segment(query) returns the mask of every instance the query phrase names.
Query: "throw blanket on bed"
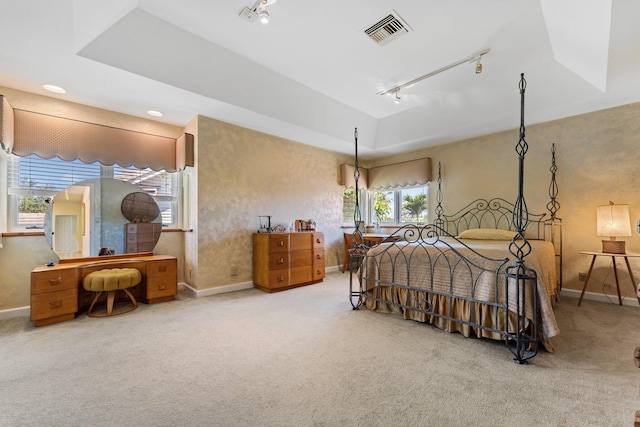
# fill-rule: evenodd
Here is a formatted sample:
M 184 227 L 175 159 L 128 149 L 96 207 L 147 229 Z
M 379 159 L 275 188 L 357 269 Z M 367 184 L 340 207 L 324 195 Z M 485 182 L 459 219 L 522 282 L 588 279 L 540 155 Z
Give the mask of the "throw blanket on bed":
M 453 238 L 442 237 L 424 242 L 400 242 L 381 244 L 370 249 L 366 257 L 363 274 L 365 297 L 374 295 L 376 288 L 382 289 L 389 288 L 392 284 L 427 290 L 431 294 L 443 296 L 450 295 L 490 303 L 495 302 L 503 304 L 505 300 L 505 275 L 495 272 L 503 273 L 507 267 L 513 264 L 513 257 L 508 249 L 511 241 L 499 240 L 458 240 Z M 547 340 L 559 333 L 552 307 L 558 292 L 557 285 L 555 252 L 552 243 L 540 240 L 530 240 L 532 251 L 525 259 L 525 265 L 536 271 L 538 279 L 537 290 L 541 316 L 543 338 Z M 509 291 L 509 307 L 516 307 L 515 292 Z M 367 301 L 367 308 L 389 311 L 378 304 Z M 533 313 L 531 298 L 526 299 L 526 313 Z

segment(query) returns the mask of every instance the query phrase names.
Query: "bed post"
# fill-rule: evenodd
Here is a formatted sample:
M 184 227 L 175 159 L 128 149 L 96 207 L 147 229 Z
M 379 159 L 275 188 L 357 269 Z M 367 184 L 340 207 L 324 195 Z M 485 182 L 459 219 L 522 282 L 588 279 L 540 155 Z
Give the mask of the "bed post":
M 545 223 L 549 230 L 549 234 L 550 240 L 554 247 L 557 260 L 558 280 L 560 291 L 562 288 L 562 260 L 563 256 L 562 251 L 563 250 L 562 245 L 563 240 L 562 235 L 562 219 L 557 216 L 557 213 L 560 208 L 560 203 L 556 200 L 559 192 L 556 180 L 556 175 L 557 169 L 555 153 L 556 153 L 556 146 L 554 142 L 551 149 L 552 157 L 550 170 L 551 174 L 551 179 L 549 187 L 549 192 L 550 200 L 546 206 L 549 213 L 550 217 Z
M 354 225 L 354 231 L 352 236 L 353 246 L 350 250 L 346 248 L 344 249 L 349 251 L 349 259 L 348 264 L 349 266 L 350 300 L 353 310 L 357 310 L 362 305 L 362 292 L 359 285 L 356 291 L 353 287 L 352 263 L 354 259 L 357 262 L 362 259 L 368 248 L 364 244 L 361 214 L 359 202 L 359 186 L 358 186 L 360 175 L 358 153 L 358 132 L 356 127 L 354 131 L 355 153 L 354 170 L 355 192 Z
M 516 233 L 509 247 L 509 251 L 515 258 L 514 264 L 508 267 L 506 271 L 506 278 L 507 312 L 515 311 L 515 325 L 511 325 L 510 317 L 507 313 L 507 337 L 506 342 L 516 361 L 521 365 L 537 354 L 538 339 L 538 323 L 537 278 L 535 271 L 525 266 L 524 259 L 531 251 L 531 246 L 525 236 L 525 231 L 528 224 L 528 212 L 523 192 L 524 184 L 524 162 L 528 147 L 525 137 L 524 112 L 524 98 L 526 87 L 526 81 L 522 72 L 519 86 L 521 97 L 521 116 L 519 140 L 515 148 L 519 158 L 518 181 L 518 191 L 517 198 L 514 204 L 513 221 Z M 532 293 L 533 307 L 527 307 L 526 300 L 527 291 Z M 515 296 L 514 302 L 516 306 L 514 310 L 509 309 L 512 294 Z M 527 325 L 527 317 L 531 319 L 532 325 Z M 527 316 L 527 310 L 534 310 L 531 315 Z
M 442 217 L 444 213 L 444 210 L 442 206 L 443 196 L 441 185 L 442 185 L 441 166 L 441 162 L 438 162 L 438 176 L 437 181 L 438 185 L 437 198 L 437 204 L 434 210 L 436 215 L 436 219 L 434 223 L 438 228 L 443 229 L 444 225 L 444 220 Z M 437 231 L 439 233 L 441 232 Z

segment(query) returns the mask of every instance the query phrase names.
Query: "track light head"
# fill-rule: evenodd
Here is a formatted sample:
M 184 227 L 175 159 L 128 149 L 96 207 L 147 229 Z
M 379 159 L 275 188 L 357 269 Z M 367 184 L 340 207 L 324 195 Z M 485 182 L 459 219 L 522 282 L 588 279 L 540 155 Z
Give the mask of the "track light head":
M 395 92 L 395 96 L 394 103 L 399 104 L 400 104 L 401 98 L 399 94 L 399 90 L 398 90 L 396 91 Z
M 259 12 L 260 22 L 263 24 L 268 24 L 269 22 L 269 18 L 270 16 L 267 10 L 266 9 Z
M 481 61 L 483 53 L 482 55 L 481 53 L 477 60 L 475 68 L 475 73 L 478 74 L 482 73 L 483 69 L 483 67 Z
M 254 22 L 259 20 L 261 23 L 266 24 L 269 22 L 270 15 L 266 7 L 269 6 L 276 2 L 278 0 L 257 0 L 252 7 L 245 7 L 239 12 L 239 16 L 249 22 Z

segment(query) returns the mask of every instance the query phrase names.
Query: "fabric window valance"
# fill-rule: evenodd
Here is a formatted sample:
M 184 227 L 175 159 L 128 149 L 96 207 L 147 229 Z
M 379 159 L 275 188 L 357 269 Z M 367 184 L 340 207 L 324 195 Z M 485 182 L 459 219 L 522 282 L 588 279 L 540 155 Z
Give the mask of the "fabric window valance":
M 377 190 L 428 184 L 432 177 L 431 158 L 424 158 L 415 160 L 370 168 L 369 173 L 368 188 Z
M 343 164 L 341 166 L 341 185 L 351 188 L 355 188 L 355 179 L 354 177 L 355 165 Z M 359 168 L 360 175 L 358 181 L 358 189 L 368 189 L 368 169 L 360 167 Z
M 3 97 L 2 121 L 0 135 L 3 148 L 7 151 L 20 156 L 35 154 L 43 158 L 58 157 L 67 161 L 79 159 L 86 163 L 99 162 L 106 165 L 118 164 L 123 167 L 134 166 L 141 169 L 149 167 L 154 170 L 164 170 L 171 172 L 182 169 L 186 166 L 193 166 L 193 135 L 185 134 L 177 139 L 59 117 L 28 111 L 11 108 Z M 5 110 L 12 111 L 13 118 L 10 113 L 5 114 Z

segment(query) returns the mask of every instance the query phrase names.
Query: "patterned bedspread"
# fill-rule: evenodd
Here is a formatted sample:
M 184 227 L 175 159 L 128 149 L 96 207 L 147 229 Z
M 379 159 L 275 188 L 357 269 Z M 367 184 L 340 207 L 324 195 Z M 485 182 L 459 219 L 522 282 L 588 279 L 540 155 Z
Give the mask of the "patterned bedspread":
M 431 295 L 461 297 L 489 303 L 505 303 L 506 288 L 504 284 L 506 268 L 513 264 L 513 257 L 509 251 L 511 241 L 499 240 L 474 240 L 447 238 L 441 237 L 432 241 L 383 243 L 370 249 L 363 265 L 363 287 L 366 295 L 378 288 L 390 287 L 392 284 L 427 290 Z M 548 339 L 558 334 L 559 330 L 552 307 L 559 291 L 557 283 L 555 250 L 552 243 L 540 240 L 530 240 L 532 251 L 525 258 L 525 265 L 537 272 L 537 292 L 542 323 L 543 338 Z M 512 308 L 516 306 L 515 292 L 509 286 L 509 304 Z M 533 313 L 531 297 L 526 299 L 526 313 Z

